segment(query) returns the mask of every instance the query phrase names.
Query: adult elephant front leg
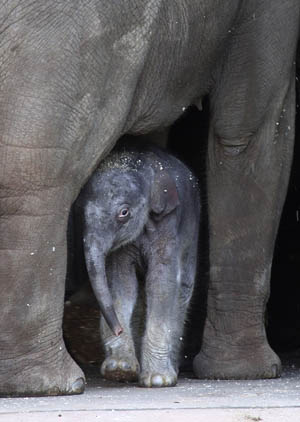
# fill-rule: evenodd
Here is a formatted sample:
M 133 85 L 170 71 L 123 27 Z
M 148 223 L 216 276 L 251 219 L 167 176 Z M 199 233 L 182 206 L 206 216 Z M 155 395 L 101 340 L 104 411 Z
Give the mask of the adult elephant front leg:
M 92 8 L 74 8 L 73 2 L 49 2 L 44 9 L 44 2 L 31 2 L 23 16 L 19 2 L 13 2 L 3 4 L 1 10 L 8 20 L 3 20 L 1 28 L 0 99 L 0 284 L 2 293 L 0 299 L 1 314 L 0 329 L 0 395 L 31 395 L 70 394 L 82 392 L 84 388 L 84 377 L 82 372 L 67 353 L 62 337 L 62 320 L 66 263 L 66 239 L 67 220 L 71 204 L 82 186 L 103 155 L 108 152 L 121 134 L 139 74 L 137 68 L 142 67 L 138 59 L 135 69 L 122 44 L 118 48 L 114 43 L 122 34 L 110 34 L 110 43 L 97 41 L 97 32 L 91 24 L 91 38 L 88 31 L 83 35 L 80 30 L 89 26 L 85 22 L 94 22 L 98 25 L 97 17 Z M 108 62 L 99 58 L 110 57 Z M 121 75 L 128 75 L 125 82 Z M 98 34 L 102 35 L 102 25 Z M 82 26 L 77 22 L 83 19 Z
M 293 50 L 296 41 L 289 39 L 286 46 L 281 45 L 283 38 L 278 36 L 279 45 L 266 45 L 247 39 L 248 50 L 245 57 L 242 40 L 233 39 L 233 47 L 222 75 L 218 91 L 212 98 L 212 122 L 210 136 L 208 168 L 208 182 L 210 233 L 210 263 L 211 267 L 207 314 L 202 347 L 194 362 L 194 368 L 198 377 L 228 379 L 270 378 L 279 376 L 281 371 L 280 361 L 267 342 L 264 324 L 264 313 L 269 294 L 269 283 L 275 239 L 287 188 L 293 149 L 295 100 L 294 91 Z M 277 51 L 291 51 L 290 57 L 284 62 L 283 57 L 275 56 L 284 66 L 272 62 L 274 56 L 273 47 Z M 266 58 L 264 63 L 259 62 L 258 51 Z M 282 31 L 284 20 L 275 27 Z M 273 69 L 268 69 L 265 63 L 272 63 Z M 231 83 L 235 88 L 230 93 Z
M 61 324 L 63 308 L 66 249 L 65 235 L 67 216 L 70 203 L 70 194 L 67 187 L 52 188 L 50 187 L 21 193 L 14 190 L 1 190 L 1 216 L 0 220 L 1 246 L 0 255 L 1 299 L 1 329 L 0 366 L 0 395 L 34 395 L 73 394 L 82 392 L 84 388 L 84 375 L 66 351 L 62 336 Z
M 4 69 L 1 62 L 0 138 L 0 255 L 1 314 L 0 329 L 0 395 L 44 395 L 81 393 L 84 388 L 84 375 L 66 351 L 62 336 L 62 322 L 66 257 L 66 231 L 69 208 L 80 186 L 77 177 L 85 177 L 77 163 L 74 139 L 78 144 L 87 119 L 80 118 L 81 126 L 77 125 L 74 116 L 83 117 L 83 107 L 75 107 L 75 87 L 72 91 L 70 82 L 67 95 L 58 82 L 64 84 L 62 66 L 74 67 L 68 56 L 64 55 L 65 61 L 60 60 L 61 51 L 58 41 L 52 38 L 45 49 L 30 49 L 34 36 L 29 41 L 23 34 L 27 41 L 17 48 L 17 52 L 8 58 Z
M 36 114 L 33 118 L 25 121 L 21 119 L 11 124 L 9 132 L 4 128 L 0 151 L 0 212 L 0 280 L 2 292 L 0 302 L 2 316 L 0 324 L 0 395 L 53 395 L 81 393 L 84 389 L 84 375 L 66 351 L 62 335 L 62 324 L 66 263 L 66 240 L 67 224 L 70 208 L 83 182 L 88 176 L 107 145 L 99 141 L 91 130 L 80 159 L 76 159 L 78 144 L 74 143 L 70 148 L 50 145 L 58 140 L 65 141 L 64 130 L 56 132 L 61 122 L 57 120 L 43 122 L 42 116 Z M 36 140 L 42 137 L 44 141 L 41 146 L 33 145 Z M 62 120 L 70 116 L 61 109 Z M 79 139 L 74 135 L 75 142 Z
M 0 302 L 2 316 L 0 324 L 0 395 L 42 395 L 73 394 L 82 392 L 84 388 L 84 375 L 66 351 L 62 336 L 62 321 L 66 264 L 66 235 L 69 210 L 82 184 L 87 178 L 111 139 L 99 142 L 97 124 L 92 125 L 90 121 L 92 114 L 88 112 L 91 95 L 69 107 L 59 101 L 59 92 L 46 100 L 32 86 L 31 95 L 28 99 L 22 91 L 10 96 L 11 108 L 16 112 L 8 116 L 0 113 L 1 138 L 0 145 L 0 280 L 2 292 Z

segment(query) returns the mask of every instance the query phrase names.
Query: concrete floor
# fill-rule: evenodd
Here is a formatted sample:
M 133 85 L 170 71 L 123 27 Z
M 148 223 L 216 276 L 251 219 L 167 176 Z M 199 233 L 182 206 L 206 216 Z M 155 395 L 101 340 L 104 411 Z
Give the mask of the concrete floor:
M 0 398 L 0 421 L 7 422 L 65 421 L 70 422 L 83 421 L 136 422 L 134 421 L 151 422 L 159 420 L 164 421 L 186 421 L 191 422 L 196 421 L 245 422 L 254 421 L 275 422 L 279 421 L 300 422 L 300 367 L 299 362 L 290 361 L 284 364 L 283 378 L 274 380 L 238 381 L 213 381 L 192 379 L 189 374 L 181 376 L 176 387 L 160 389 L 144 389 L 135 385 L 119 384 L 103 380 L 93 371 L 87 370 L 87 386 L 85 394 L 79 396 L 36 398 Z

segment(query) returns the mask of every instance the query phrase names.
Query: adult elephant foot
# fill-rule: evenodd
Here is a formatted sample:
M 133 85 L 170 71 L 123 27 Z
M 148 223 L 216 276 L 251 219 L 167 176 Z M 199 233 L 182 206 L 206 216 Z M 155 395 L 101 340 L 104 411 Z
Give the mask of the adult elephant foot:
M 6 368 L 6 371 L 1 371 L 0 376 L 0 396 L 37 396 L 66 395 L 79 394 L 83 393 L 85 386 L 85 378 L 82 371 L 69 355 L 64 346 L 63 341 L 61 341 L 48 351 L 42 350 L 21 358 L 13 360 L 13 364 L 9 361 L 0 362 L 2 367 Z
M 280 360 L 267 343 L 255 347 L 247 345 L 242 350 L 238 348 L 229 348 L 224 342 L 217 345 L 215 341 L 214 345 L 209 345 L 205 344 L 199 354 L 195 357 L 193 365 L 195 375 L 201 379 L 267 379 L 280 377 L 281 373 L 281 364 Z
M 194 360 L 193 364 L 195 373 L 198 378 L 215 379 L 253 379 L 276 378 L 281 375 L 281 361 L 268 344 L 265 329 L 265 305 L 268 295 L 268 287 L 269 271 L 255 273 L 236 266 L 227 268 L 215 266 L 211 268 L 211 284 L 209 290 L 207 305 L 207 318 L 205 324 L 201 350 Z M 244 275 L 234 283 L 225 280 L 232 280 L 235 273 Z
M 265 329 L 265 305 L 268 295 L 268 287 L 269 271 L 255 273 L 253 282 L 253 272 L 245 270 L 241 267 L 226 267 L 211 267 L 211 284 L 209 291 L 207 306 L 207 319 L 205 325 L 201 350 L 194 360 L 194 371 L 197 377 L 209 379 L 263 379 L 276 378 L 281 375 L 281 361 L 268 344 Z M 235 273 L 244 275 L 240 280 L 236 280 L 235 284 L 224 280 L 232 280 Z M 222 274 L 225 278 L 220 282 Z

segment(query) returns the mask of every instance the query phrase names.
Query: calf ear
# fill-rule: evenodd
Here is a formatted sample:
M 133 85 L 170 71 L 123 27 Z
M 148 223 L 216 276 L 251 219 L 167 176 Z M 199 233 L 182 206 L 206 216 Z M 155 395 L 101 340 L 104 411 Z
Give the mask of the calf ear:
M 151 210 L 154 214 L 155 220 L 160 220 L 166 215 L 173 211 L 180 203 L 177 188 L 175 182 L 171 176 L 167 171 L 164 170 L 159 172 L 155 175 L 154 181 L 152 186 L 150 204 Z

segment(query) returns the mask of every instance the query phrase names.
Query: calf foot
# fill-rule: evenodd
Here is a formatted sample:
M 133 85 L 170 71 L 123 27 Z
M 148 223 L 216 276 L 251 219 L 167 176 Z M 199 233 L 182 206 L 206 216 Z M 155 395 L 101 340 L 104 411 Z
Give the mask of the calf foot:
M 216 347 L 209 347 L 204 344 L 199 354 L 195 357 L 193 365 L 195 374 L 198 378 L 207 379 L 267 379 L 280 377 L 281 373 L 281 361 L 266 342 L 265 344 L 258 346 L 249 345 L 242 348 L 228 348 L 228 344 L 223 344 Z
M 139 380 L 139 385 L 142 387 L 148 387 L 146 388 L 155 387 L 171 387 L 176 385 L 177 381 L 177 377 L 176 373 L 168 372 L 170 373 L 164 372 L 166 373 L 147 372 L 144 372 L 140 375 Z
M 139 380 L 139 385 L 142 387 L 168 387 L 175 386 L 177 382 L 177 373 L 174 369 L 170 362 L 164 363 L 160 362 L 158 365 L 156 361 L 156 365 L 143 365 L 143 369 L 140 375 Z
M 129 382 L 133 382 L 137 381 L 140 370 L 140 366 L 135 354 L 135 347 L 131 336 L 125 331 L 119 336 L 112 336 L 111 333 L 106 338 L 104 329 L 101 333 L 102 339 L 104 345 L 106 357 L 101 366 L 101 373 L 104 378 L 112 381 Z
M 138 375 L 140 371 L 139 364 L 135 356 L 128 356 L 124 355 L 122 356 L 110 356 L 105 359 L 101 366 L 101 373 L 104 378 L 109 380 L 125 382 L 133 382 L 138 380 Z

